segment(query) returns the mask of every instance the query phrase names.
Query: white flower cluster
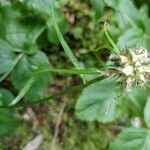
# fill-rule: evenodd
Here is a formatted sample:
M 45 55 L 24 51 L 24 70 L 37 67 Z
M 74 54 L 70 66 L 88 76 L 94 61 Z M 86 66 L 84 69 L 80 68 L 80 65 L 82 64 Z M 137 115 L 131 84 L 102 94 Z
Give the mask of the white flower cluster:
M 115 74 L 117 73 L 119 76 L 120 77 L 119 80 L 121 80 L 121 81 L 125 79 L 127 89 L 129 89 L 134 85 L 138 85 L 143 86 L 147 84 L 148 80 L 150 80 L 150 55 L 146 49 L 142 47 L 136 49 L 131 49 L 127 50 L 125 54 L 124 55 L 116 56 L 114 57 L 117 58 L 119 66 L 115 67 Z

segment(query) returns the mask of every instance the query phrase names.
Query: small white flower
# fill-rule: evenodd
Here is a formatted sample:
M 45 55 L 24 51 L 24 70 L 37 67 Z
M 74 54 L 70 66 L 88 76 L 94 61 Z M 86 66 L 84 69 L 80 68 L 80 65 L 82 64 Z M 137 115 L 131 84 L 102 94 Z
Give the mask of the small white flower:
M 121 64 L 126 64 L 128 62 L 128 58 L 125 56 L 121 55 L 120 57 L 119 55 Z
M 126 65 L 124 68 L 120 69 L 121 72 L 127 76 L 132 76 L 133 72 L 134 71 L 133 66 L 129 65 Z
M 141 67 L 141 65 L 140 61 L 135 61 L 135 67 Z
M 137 70 L 140 74 L 143 73 L 144 73 L 144 71 L 143 66 L 139 66 L 137 69 Z
M 129 76 L 126 80 L 126 86 L 128 91 L 131 89 L 133 80 L 131 76 Z
M 120 77 L 121 80 L 122 78 L 122 82 L 125 81 L 126 83 L 126 87 L 128 90 L 133 86 L 138 84 L 142 86 L 146 85 L 150 79 L 150 55 L 146 49 L 142 47 L 135 49 L 131 49 L 127 50 L 125 54 L 120 56 L 116 55 L 112 57 L 111 55 L 110 59 L 111 61 L 115 61 L 115 63 L 113 64 L 119 64 L 117 65 L 116 65 L 110 73 L 112 76 L 112 74 Z M 117 60 L 117 63 L 116 62 Z
M 146 79 L 145 79 L 144 75 L 140 74 L 139 77 L 139 82 L 140 80 L 141 84 L 145 84 L 146 83 Z

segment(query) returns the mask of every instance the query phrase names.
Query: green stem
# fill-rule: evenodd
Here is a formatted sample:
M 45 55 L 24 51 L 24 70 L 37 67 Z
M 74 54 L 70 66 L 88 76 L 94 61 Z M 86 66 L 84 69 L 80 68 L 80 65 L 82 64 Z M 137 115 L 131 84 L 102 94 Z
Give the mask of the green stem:
M 58 69 L 46 67 L 38 67 L 40 68 L 36 68 L 38 69 L 36 70 L 28 81 L 26 85 L 25 85 L 23 89 L 22 88 L 18 95 L 10 104 L 10 106 L 17 104 L 25 95 L 29 90 L 36 80 L 40 74 L 46 72 L 50 72 L 62 74 L 78 74 L 76 75 L 81 74 L 100 74 L 98 70 L 90 69 Z
M 44 68 L 39 71 L 38 70 L 38 74 L 44 72 L 48 72 L 62 74 L 76 75 L 85 74 L 101 74 L 99 73 L 101 72 L 96 69 L 67 69 L 57 68 L 53 68 L 47 67 L 49 68 Z
M 100 76 L 102 77 L 99 77 L 87 82 L 88 83 L 78 85 L 72 88 L 68 88 L 65 90 L 61 92 L 53 94 L 49 96 L 42 99 L 31 101 L 33 102 L 22 104 L 11 105 L 5 106 L 0 106 L 0 108 L 14 109 L 19 108 L 31 107 L 31 106 L 42 103 L 47 102 L 51 100 L 62 96 L 66 94 L 77 92 L 79 92 L 83 89 L 90 85 L 102 80 L 106 78 L 104 76 Z

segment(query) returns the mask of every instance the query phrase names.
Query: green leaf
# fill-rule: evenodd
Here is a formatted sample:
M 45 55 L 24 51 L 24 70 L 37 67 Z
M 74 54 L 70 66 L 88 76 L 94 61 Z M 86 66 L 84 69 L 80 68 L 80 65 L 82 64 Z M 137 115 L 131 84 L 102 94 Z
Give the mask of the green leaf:
M 20 123 L 19 119 L 16 117 L 14 112 L 10 110 L 4 109 L 0 109 L 0 135 L 2 136 L 6 135 L 10 135 L 11 134 L 12 136 L 12 132 L 16 130 L 16 129 Z M 7 104 L 12 101 L 14 97 L 13 96 L 11 92 L 5 89 L 0 89 L 0 100 L 4 103 L 2 104 Z
M 115 14 L 119 28 L 123 29 L 127 29 L 128 27 L 132 25 L 134 26 L 136 25 L 134 25 L 135 23 L 135 22 L 140 20 L 141 18 L 142 20 L 142 17 L 140 13 L 131 0 L 105 0 L 106 4 L 111 7 L 115 10 Z
M 132 48 L 138 46 L 143 46 L 147 48 L 149 48 L 150 46 L 149 41 L 150 43 L 150 40 L 146 38 L 144 32 L 139 28 L 133 28 L 129 29 L 122 34 L 119 38 L 117 44 L 120 49 Z
M 9 71 L 13 66 L 14 61 L 15 57 L 15 55 L 12 49 L 9 45 L 10 44 L 8 44 L 4 41 L 0 40 L 0 74 L 3 74 Z
M 150 32 L 149 28 L 150 22 L 148 15 L 148 12 L 144 11 L 144 13 L 137 9 L 133 2 L 130 0 L 113 0 L 115 1 L 109 0 L 105 0 L 107 4 L 115 10 L 116 22 L 117 23 L 119 27 L 120 33 L 124 32 L 122 36 L 121 34 L 121 38 L 125 34 L 127 37 L 128 35 L 132 37 L 127 41 L 120 41 L 125 43 L 123 44 L 123 43 L 120 43 L 120 45 L 124 44 L 123 45 L 123 47 L 126 45 L 132 46 L 136 46 L 137 44 L 143 46 L 147 47 L 145 48 L 150 48 L 150 38 L 149 34 Z M 129 42 L 129 44 L 127 45 L 127 42 Z M 126 7 L 127 6 L 129 7 Z M 138 43 L 139 41 L 139 44 Z
M 104 0 L 107 5 L 113 8 L 116 8 L 118 4 L 119 0 Z
M 9 91 L 5 89 L 1 88 L 0 91 L 0 97 L 1 105 L 8 105 L 14 98 L 13 94 Z
M 127 105 L 128 111 L 131 114 L 129 115 L 136 116 L 141 116 L 139 117 L 143 118 L 143 111 L 145 106 L 145 102 L 146 104 L 148 94 L 145 89 L 144 89 L 140 87 L 135 87 L 137 88 L 133 88 L 131 92 L 128 92 L 125 98 L 125 101 Z
M 120 28 L 125 29 L 129 26 L 135 26 L 134 24 L 141 19 L 142 16 L 141 15 L 137 8 L 135 7 L 134 3 L 130 0 L 119 0 L 119 5 L 116 11 L 116 15 L 118 22 Z
M 92 85 L 91 85 L 85 89 L 79 98 L 76 107 L 76 116 L 82 120 L 89 121 L 94 121 L 94 120 L 105 123 L 106 122 L 110 122 L 115 120 L 121 114 L 120 103 L 123 101 L 117 101 L 116 99 L 118 96 L 120 90 L 115 83 L 115 79 L 113 78 L 108 78 L 104 80 L 103 80 Z
M 119 135 L 111 144 L 109 150 L 149 150 L 150 146 L 150 133 L 147 129 L 141 128 L 127 128 L 123 130 Z
M 3 6 L 10 5 L 10 2 L 5 0 L 0 0 L 0 5 Z
M 38 49 L 36 45 L 36 41 L 40 34 L 43 30 L 43 25 L 38 22 L 33 18 L 26 18 L 28 19 L 20 20 L 15 20 L 10 22 L 8 26 L 7 24 L 6 34 L 5 37 L 7 40 L 11 45 L 13 47 L 18 50 L 15 51 L 23 51 L 29 54 L 35 53 L 37 50 Z M 28 25 L 27 23 L 28 21 Z
M 22 52 L 23 51 L 26 53 L 32 54 L 32 53 L 36 52 L 38 48 L 37 49 L 36 41 L 45 28 L 43 24 L 41 21 L 35 18 L 31 17 L 25 17 L 17 11 L 12 9 L 11 7 L 2 7 L 2 10 L 0 10 L 0 26 L 1 24 L 2 28 L 0 28 L 0 38 L 8 41 L 14 51 Z M 10 15 L 11 13 L 11 17 Z
M 21 90 L 25 85 L 31 76 L 35 69 L 42 65 L 49 65 L 49 62 L 47 57 L 43 52 L 39 51 L 35 54 L 31 55 L 24 55 L 16 66 L 12 73 L 11 78 L 13 84 L 17 90 Z M 43 97 L 48 86 L 50 78 L 50 74 L 47 72 L 45 73 L 41 73 L 36 81 L 31 88 L 27 93 L 26 96 L 29 100 L 41 98 Z
M 8 78 L 8 75 L 12 72 L 16 65 L 24 54 L 22 54 L 24 53 L 20 54 L 17 56 L 16 57 L 14 61 L 13 62 L 11 69 L 7 72 L 1 76 L 0 77 L 0 82 L 2 82 L 7 76 Z
M 0 134 L 1 136 L 4 135 L 2 136 L 7 135 L 12 135 L 13 132 L 16 131 L 17 128 L 20 124 L 20 120 L 16 117 L 14 112 L 10 110 L 6 109 L 0 109 Z
M 150 127 L 150 96 L 147 100 L 146 105 L 145 103 L 144 114 L 144 119 L 148 127 Z
M 90 0 L 91 4 L 92 4 L 94 9 L 96 13 L 96 18 L 99 19 L 100 19 L 101 15 L 102 16 L 104 8 L 104 4 L 103 0 Z
M 46 14 L 51 15 L 51 4 L 50 0 L 37 0 L 39 1 L 35 0 L 20 0 L 18 1 L 22 3 L 31 9 L 35 10 L 39 13 L 43 13 Z
M 20 13 L 16 12 L 18 11 L 13 11 L 12 7 L 8 6 L 0 6 L 0 38 L 4 39 L 5 37 L 7 26 L 11 21 L 16 19 L 16 18 L 20 17 Z

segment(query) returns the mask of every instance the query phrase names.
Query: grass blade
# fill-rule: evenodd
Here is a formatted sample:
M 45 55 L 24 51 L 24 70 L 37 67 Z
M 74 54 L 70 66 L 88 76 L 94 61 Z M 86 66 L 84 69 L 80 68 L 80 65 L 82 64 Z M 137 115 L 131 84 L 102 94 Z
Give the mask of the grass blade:
M 115 49 L 112 50 L 115 54 L 119 55 L 120 53 L 120 51 L 110 36 L 107 31 L 107 26 L 106 28 L 107 24 L 105 21 L 104 27 L 104 31 L 106 36 L 110 43 L 113 47 Z
M 54 4 L 53 0 L 51 0 L 51 4 L 52 8 L 51 11 L 52 15 L 52 19 L 55 30 L 59 40 L 66 54 L 75 67 L 76 69 L 80 69 L 81 67 L 77 59 L 74 55 L 72 51 L 67 43 L 64 38 L 59 28 L 57 23 L 56 18 L 54 11 Z
M 32 76 L 24 87 L 19 93 L 17 97 L 10 103 L 10 106 L 14 105 L 20 101 L 25 95 L 31 87 L 35 81 L 35 79 L 36 81 L 35 76 Z

